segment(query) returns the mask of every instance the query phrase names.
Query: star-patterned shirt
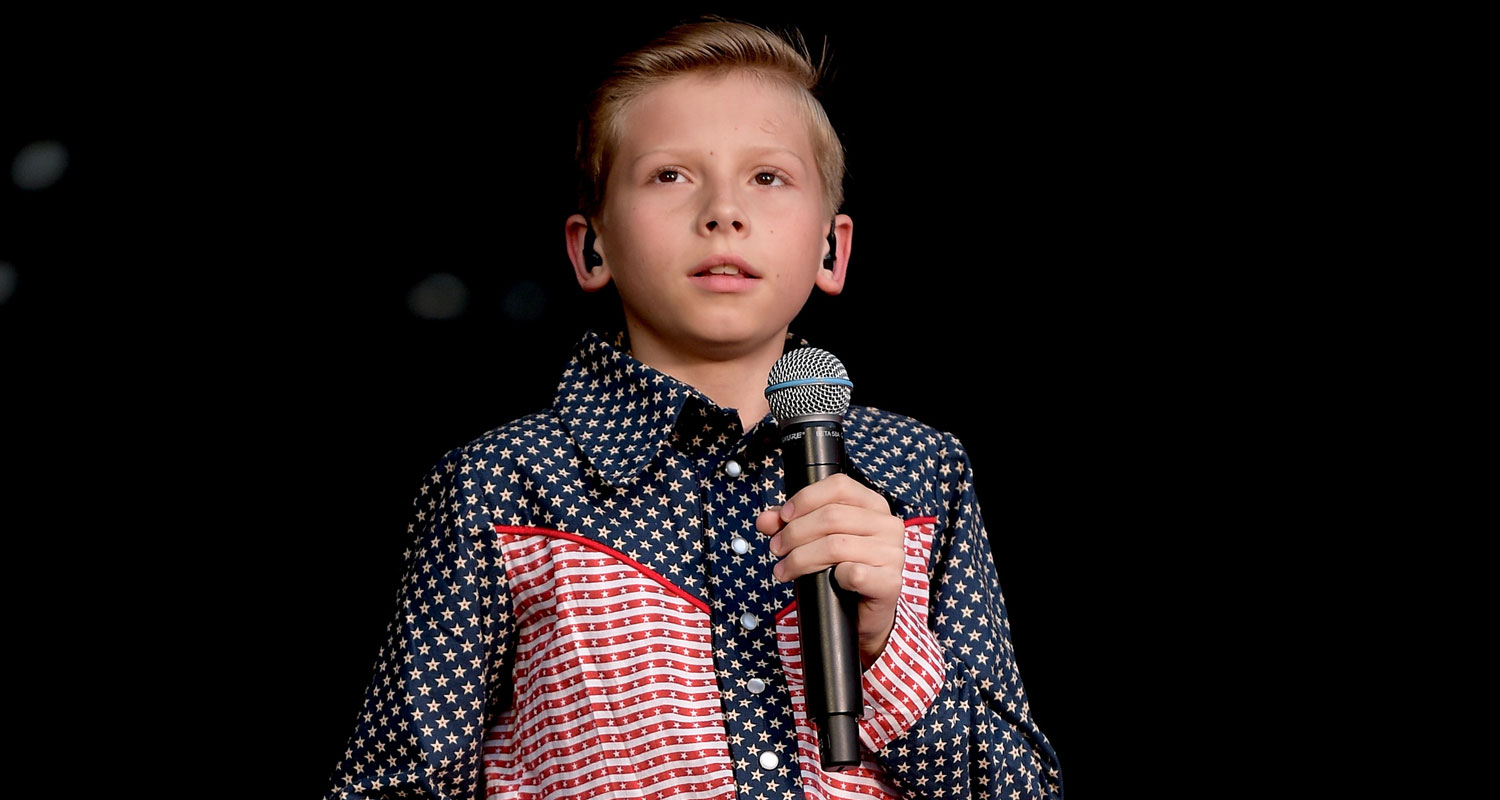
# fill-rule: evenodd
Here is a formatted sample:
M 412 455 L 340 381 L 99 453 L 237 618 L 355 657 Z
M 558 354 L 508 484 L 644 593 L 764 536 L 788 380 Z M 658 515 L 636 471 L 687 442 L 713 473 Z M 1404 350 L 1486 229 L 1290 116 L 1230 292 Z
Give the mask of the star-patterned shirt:
M 800 648 L 792 584 L 774 581 L 768 539 L 754 528 L 758 511 L 785 501 L 776 423 L 768 416 L 746 433 L 735 410 L 719 407 L 695 389 L 632 358 L 622 344 L 590 333 L 583 338 L 563 374 L 552 409 L 516 420 L 448 453 L 427 476 L 415 500 L 399 604 L 351 740 L 333 776 L 327 798 L 750 798 L 1061 798 L 1057 756 L 1032 718 L 1016 668 L 1003 601 L 974 493 L 970 463 L 957 439 L 899 415 L 854 405 L 843 419 L 849 473 L 883 494 L 906 523 L 906 561 L 894 628 L 882 655 L 863 672 L 862 765 L 849 771 L 824 773 L 803 701 Z

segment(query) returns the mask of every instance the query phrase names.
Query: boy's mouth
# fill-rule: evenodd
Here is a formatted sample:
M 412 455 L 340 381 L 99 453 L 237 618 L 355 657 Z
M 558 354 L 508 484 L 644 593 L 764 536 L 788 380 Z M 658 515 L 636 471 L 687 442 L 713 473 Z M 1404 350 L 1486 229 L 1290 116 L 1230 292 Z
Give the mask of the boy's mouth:
M 759 277 L 744 259 L 731 254 L 717 254 L 704 259 L 696 268 L 693 277 L 730 276 L 745 279 L 755 279 Z

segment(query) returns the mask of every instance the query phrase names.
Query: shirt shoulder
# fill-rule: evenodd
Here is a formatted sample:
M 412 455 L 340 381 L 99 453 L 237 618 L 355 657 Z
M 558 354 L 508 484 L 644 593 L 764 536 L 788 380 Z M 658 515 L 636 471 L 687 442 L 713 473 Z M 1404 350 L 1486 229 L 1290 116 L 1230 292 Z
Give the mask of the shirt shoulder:
M 549 439 L 567 439 L 567 432 L 551 409 L 525 415 L 489 430 L 467 443 L 455 449 L 456 452 L 490 455 L 510 450 L 514 456 L 514 448 L 533 446 Z
M 537 476 L 546 475 L 549 483 L 575 478 L 580 468 L 575 446 L 566 429 L 551 411 L 537 411 L 496 427 L 446 453 L 434 469 L 434 477 L 448 481 L 454 509 L 462 513 L 466 523 L 480 522 L 485 525 L 528 525 L 537 490 L 541 487 Z
M 907 416 L 871 407 L 851 405 L 844 417 L 847 459 L 869 483 L 895 501 L 894 511 L 905 518 L 936 517 L 941 523 L 959 491 L 967 459 L 962 445 L 955 436 Z

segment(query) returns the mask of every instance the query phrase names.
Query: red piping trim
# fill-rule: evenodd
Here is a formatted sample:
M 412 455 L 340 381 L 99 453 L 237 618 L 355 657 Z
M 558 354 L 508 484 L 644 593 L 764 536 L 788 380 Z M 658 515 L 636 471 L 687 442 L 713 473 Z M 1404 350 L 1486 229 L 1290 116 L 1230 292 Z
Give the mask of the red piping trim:
M 685 600 L 706 614 L 712 615 L 707 603 L 677 586 L 660 574 L 617 550 L 577 534 L 550 529 L 533 527 L 509 526 L 494 524 L 494 528 L 497 532 L 524 535 L 536 534 L 568 540 L 594 550 L 608 554 L 630 565 L 674 594 Z

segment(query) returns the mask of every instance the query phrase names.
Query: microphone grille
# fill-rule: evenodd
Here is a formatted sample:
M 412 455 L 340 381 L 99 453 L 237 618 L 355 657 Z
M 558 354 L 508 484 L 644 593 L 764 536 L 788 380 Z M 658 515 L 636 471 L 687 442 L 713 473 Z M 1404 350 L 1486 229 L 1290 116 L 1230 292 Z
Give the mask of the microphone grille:
M 781 423 L 793 418 L 818 414 L 844 415 L 849 405 L 852 386 L 844 366 L 836 357 L 824 350 L 813 347 L 803 347 L 786 352 L 773 366 L 769 374 L 766 395 L 773 416 Z

